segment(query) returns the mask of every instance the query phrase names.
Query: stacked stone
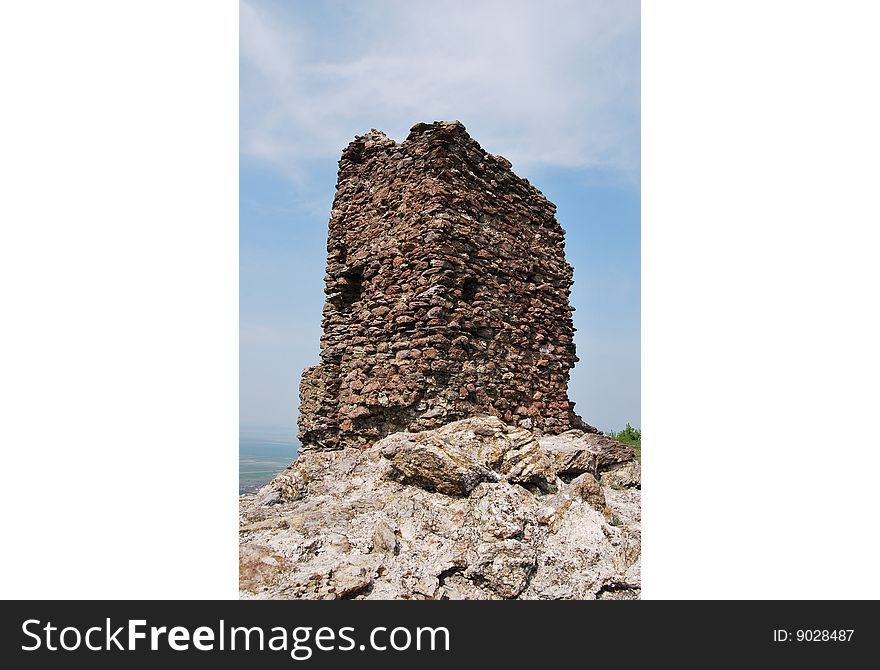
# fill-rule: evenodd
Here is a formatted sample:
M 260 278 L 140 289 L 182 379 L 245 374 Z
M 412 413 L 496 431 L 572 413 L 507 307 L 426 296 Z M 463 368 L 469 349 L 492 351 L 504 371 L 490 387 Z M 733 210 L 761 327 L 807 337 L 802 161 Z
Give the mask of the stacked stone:
M 430 429 L 469 416 L 488 414 L 540 434 L 557 434 L 573 428 L 589 428 L 575 415 L 567 394 L 569 372 L 576 361 L 569 297 L 573 270 L 564 257 L 564 231 L 554 217 L 555 206 L 526 180 L 515 176 L 507 159 L 487 154 L 458 121 L 415 125 L 404 142 L 397 144 L 376 129 L 356 139 L 343 151 L 329 227 L 321 363 L 304 371 L 300 391 L 300 439 L 304 447 L 334 448 L 369 445 L 392 432 Z

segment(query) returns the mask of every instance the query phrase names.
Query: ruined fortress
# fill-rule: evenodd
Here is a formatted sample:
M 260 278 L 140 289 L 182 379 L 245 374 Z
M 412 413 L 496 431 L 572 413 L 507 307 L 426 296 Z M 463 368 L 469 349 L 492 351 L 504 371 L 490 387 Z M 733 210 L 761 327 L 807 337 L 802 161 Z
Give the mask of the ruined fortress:
M 634 599 L 640 597 L 641 469 L 632 447 L 602 435 L 582 422 L 566 395 L 569 373 L 576 361 L 569 297 L 573 270 L 564 257 L 564 235 L 551 204 L 502 157 L 485 153 L 458 122 L 415 125 L 406 140 L 398 144 L 376 130 L 354 139 L 342 155 L 329 229 L 321 363 L 303 371 L 299 425 L 302 447 L 295 461 L 255 494 L 240 496 L 239 586 L 242 599 L 529 599 Z
M 569 373 L 576 361 L 569 297 L 573 271 L 564 256 L 564 231 L 554 216 L 555 208 L 534 186 L 514 173 L 508 160 L 485 152 L 458 121 L 415 125 L 404 142 L 397 143 L 375 130 L 357 138 L 343 151 L 329 226 L 321 363 L 304 371 L 300 391 L 299 437 L 304 449 L 368 446 L 392 432 L 426 430 L 463 418 L 485 413 L 538 434 L 556 434 L 575 428 L 594 432 L 576 414 L 567 394 Z

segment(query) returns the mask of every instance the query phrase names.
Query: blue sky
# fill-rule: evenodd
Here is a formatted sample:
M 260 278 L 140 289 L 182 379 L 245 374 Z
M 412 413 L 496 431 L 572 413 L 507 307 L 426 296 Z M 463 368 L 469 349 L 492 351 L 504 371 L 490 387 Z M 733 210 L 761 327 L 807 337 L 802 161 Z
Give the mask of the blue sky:
M 401 141 L 415 122 L 459 119 L 487 151 L 507 157 L 519 175 L 527 178 L 558 206 L 557 217 L 567 232 L 566 255 L 576 272 L 572 296 L 579 361 L 571 376 L 570 396 L 586 421 L 606 431 L 640 423 L 640 268 L 639 3 L 628 0 L 546 0 L 542 2 L 310 1 L 277 2 L 249 0 L 240 4 L 241 48 L 240 81 L 240 421 L 243 427 L 268 427 L 295 432 L 300 370 L 318 362 L 326 232 L 340 151 L 356 135 L 375 127 Z

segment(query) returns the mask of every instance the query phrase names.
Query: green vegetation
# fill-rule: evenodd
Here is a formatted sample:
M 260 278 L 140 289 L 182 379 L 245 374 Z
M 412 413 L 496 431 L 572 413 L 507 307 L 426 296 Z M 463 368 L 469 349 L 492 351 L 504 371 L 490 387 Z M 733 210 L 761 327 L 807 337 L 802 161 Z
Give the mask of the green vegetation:
M 637 428 L 633 428 L 628 422 L 626 427 L 617 433 L 613 432 L 608 433 L 608 436 L 618 441 L 632 446 L 637 460 L 641 460 L 641 430 Z

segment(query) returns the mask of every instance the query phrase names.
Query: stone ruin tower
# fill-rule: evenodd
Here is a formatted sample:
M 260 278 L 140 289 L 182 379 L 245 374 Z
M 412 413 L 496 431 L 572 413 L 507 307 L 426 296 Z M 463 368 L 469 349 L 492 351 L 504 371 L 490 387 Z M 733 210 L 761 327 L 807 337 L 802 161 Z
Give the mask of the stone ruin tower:
M 564 231 L 555 218 L 555 207 L 534 186 L 514 173 L 508 160 L 485 152 L 458 121 L 416 125 L 401 144 L 374 130 L 356 138 L 342 153 L 329 226 L 320 365 L 305 369 L 300 388 L 299 438 L 305 449 L 365 446 L 392 432 L 424 430 L 473 415 L 488 414 L 538 433 L 555 434 L 574 428 L 593 430 L 576 415 L 567 395 L 568 374 L 576 361 L 569 296 L 573 272 L 564 255 Z

